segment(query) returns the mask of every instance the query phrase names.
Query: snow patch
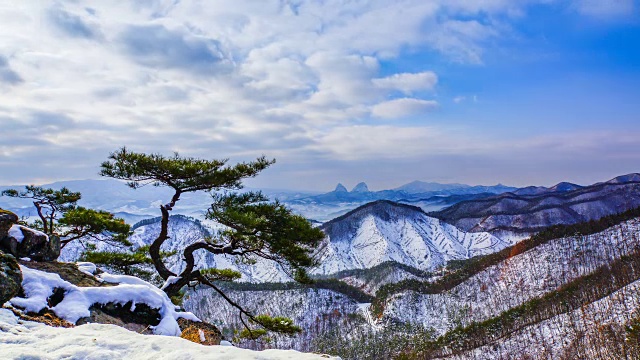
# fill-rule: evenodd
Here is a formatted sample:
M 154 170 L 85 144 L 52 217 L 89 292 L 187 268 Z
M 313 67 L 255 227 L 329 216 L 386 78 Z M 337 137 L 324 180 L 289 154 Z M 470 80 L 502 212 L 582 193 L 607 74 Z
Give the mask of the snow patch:
M 161 290 L 163 290 L 172 284 L 175 283 L 181 279 L 181 277 L 177 276 L 169 276 L 166 280 L 164 284 L 162 285 Z
M 80 271 L 89 275 L 93 276 L 93 275 L 96 271 L 96 265 L 92 263 L 88 262 L 77 262 L 76 264 L 79 270 Z
M 303 353 L 291 350 L 276 350 L 254 351 L 228 346 L 203 346 L 181 338 L 152 336 L 139 334 L 114 325 L 96 324 L 88 324 L 70 328 L 58 328 L 28 321 L 19 321 L 9 309 L 0 309 L 0 346 L 3 359 L 43 359 L 52 360 L 75 359 L 136 359 L 171 360 L 175 359 L 196 360 L 300 360 L 340 359 L 324 355 Z
M 21 265 L 23 280 L 22 284 L 26 298 L 17 297 L 10 300 L 11 304 L 31 312 L 38 312 L 45 308 L 52 310 L 56 315 L 74 324 L 81 318 L 90 316 L 89 308 L 96 303 L 102 304 L 115 303 L 123 305 L 131 301 L 134 309 L 135 304 L 143 303 L 154 309 L 158 309 L 161 317 L 160 323 L 152 329 L 156 335 L 181 336 L 181 331 L 176 319 L 184 318 L 194 321 L 200 321 L 194 314 L 186 312 L 176 312 L 175 307 L 165 293 L 151 284 L 132 276 L 116 275 L 105 273 L 100 274 L 98 278 L 109 283 L 117 283 L 117 286 L 103 287 L 79 287 L 64 280 L 57 274 L 49 273 L 29 268 Z M 47 306 L 47 300 L 53 293 L 55 288 L 62 288 L 66 294 L 60 303 L 53 307 Z
M 22 231 L 22 226 L 20 225 L 16 225 L 14 224 L 9 230 L 8 235 L 13 238 L 17 240 L 18 243 L 21 243 L 24 239 L 24 235 Z

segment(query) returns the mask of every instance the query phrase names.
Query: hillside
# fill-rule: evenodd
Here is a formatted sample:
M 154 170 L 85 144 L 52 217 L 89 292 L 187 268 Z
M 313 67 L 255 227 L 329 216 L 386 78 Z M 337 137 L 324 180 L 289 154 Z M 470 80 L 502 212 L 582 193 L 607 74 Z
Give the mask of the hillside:
M 505 232 L 515 233 L 516 235 L 525 236 L 552 225 L 571 224 L 598 219 L 604 216 L 621 212 L 640 206 L 640 174 L 630 174 L 617 177 L 606 182 L 583 187 L 563 182 L 551 188 L 527 188 L 486 198 L 459 202 L 445 209 L 430 213 L 430 215 L 449 223 L 465 231 L 476 232 L 488 232 L 499 235 Z
M 512 256 L 477 271 L 447 291 L 435 286 L 404 290 L 387 297 L 379 290 L 373 303 L 382 304 L 382 312 L 374 311 L 374 317 L 381 316 L 378 325 L 384 330 L 368 329 L 355 321 L 318 339 L 319 350 L 339 354 L 345 358 L 375 359 L 380 353 L 387 357 L 404 353 L 403 359 L 453 358 L 457 359 L 534 358 L 572 359 L 576 358 L 625 358 L 640 341 L 639 333 L 629 333 L 632 324 L 640 324 L 640 300 L 636 291 L 640 277 L 640 220 L 636 210 L 616 218 L 611 217 L 599 222 L 573 226 L 574 232 L 579 229 L 585 234 L 552 238 L 549 234 L 570 232 L 572 227 L 550 231 L 531 248 L 511 247 Z M 404 343 L 404 347 L 386 351 L 384 345 L 390 341 Z M 452 269 L 441 278 L 432 278 L 435 285 L 457 273 Z M 348 354 L 361 354 L 357 358 Z M 483 258 L 496 258 L 492 255 Z
M 329 274 L 344 270 L 369 268 L 387 261 L 393 261 L 422 270 L 431 270 L 453 259 L 464 259 L 497 251 L 507 246 L 505 242 L 487 233 L 465 233 L 450 225 L 428 216 L 419 208 L 386 201 L 377 201 L 358 208 L 321 226 L 327 237 L 325 242 L 319 253 L 321 257 L 319 267 L 311 273 Z
M 324 359 L 329 357 L 316 354 L 305 354 L 295 351 L 271 350 L 257 352 L 230 346 L 203 346 L 178 337 L 152 336 L 139 334 L 114 325 L 89 324 L 71 328 L 52 327 L 39 323 L 20 320 L 9 310 L 0 308 L 0 347 L 4 359 L 103 359 L 124 360 L 128 359 L 157 360 L 189 359 L 194 360 L 301 360 Z

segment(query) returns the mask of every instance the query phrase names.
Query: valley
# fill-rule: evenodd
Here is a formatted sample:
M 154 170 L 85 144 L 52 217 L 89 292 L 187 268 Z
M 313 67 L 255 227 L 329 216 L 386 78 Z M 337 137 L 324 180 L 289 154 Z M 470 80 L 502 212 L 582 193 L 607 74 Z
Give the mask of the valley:
M 296 336 L 273 334 L 262 340 L 237 340 L 239 346 L 254 349 L 282 348 L 310 352 L 316 351 L 339 355 L 344 359 L 371 359 L 400 356 L 422 358 L 489 359 L 506 354 L 538 358 L 544 354 L 557 358 L 576 349 L 586 335 L 591 343 L 606 341 L 594 330 L 594 326 L 609 326 L 613 337 L 624 336 L 625 328 L 617 325 L 639 321 L 640 301 L 634 294 L 640 274 L 635 272 L 634 260 L 640 253 L 640 213 L 638 209 L 637 175 L 633 174 L 590 186 L 559 185 L 551 188 L 525 188 L 510 192 L 464 200 L 437 212 L 427 212 L 421 207 L 365 195 L 373 200 L 319 225 L 326 237 L 313 254 L 319 264 L 308 271 L 315 282 L 309 285 L 295 283 L 286 269 L 275 262 L 261 258 L 249 263 L 228 256 L 199 252 L 195 254 L 197 268 L 233 269 L 242 275 L 237 283 L 218 284 L 234 302 L 245 304 L 251 312 L 290 317 L 304 330 Z M 239 312 L 209 287 L 188 289 L 183 298 L 183 307 L 220 328 L 225 337 L 234 338 L 244 328 Z M 182 271 L 179 250 L 201 239 L 218 236 L 224 227 L 211 221 L 184 215 L 172 215 L 169 222 L 168 238 L 161 250 L 175 253 L 164 260 L 173 272 Z M 130 240 L 134 248 L 150 245 L 160 232 L 160 218 L 149 217 L 135 224 Z M 87 246 L 105 251 L 128 251 L 104 242 L 91 240 L 71 243 L 62 250 L 61 261 L 77 261 Z M 332 193 L 312 196 L 330 202 L 329 197 L 357 198 L 369 192 L 363 183 L 350 192 L 340 187 Z M 495 226 L 479 231 L 499 217 L 512 225 L 508 228 Z M 581 346 L 584 354 L 599 354 L 595 346 Z M 553 215 L 568 209 L 579 216 L 565 217 Z M 389 340 L 404 345 L 400 347 L 384 347 Z M 624 346 L 608 352 L 627 351 Z M 568 296 L 565 289 L 574 289 Z

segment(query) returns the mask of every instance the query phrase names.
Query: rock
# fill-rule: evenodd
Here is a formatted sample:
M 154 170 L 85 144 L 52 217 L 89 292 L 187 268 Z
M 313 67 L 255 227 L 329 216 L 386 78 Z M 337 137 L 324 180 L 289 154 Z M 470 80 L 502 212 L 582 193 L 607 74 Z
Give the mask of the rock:
M 62 279 L 80 287 L 91 287 L 112 286 L 116 285 L 111 283 L 102 282 L 95 277 L 87 274 L 79 270 L 77 265 L 75 263 L 53 262 L 40 262 L 19 260 L 19 263 L 29 268 L 46 272 L 58 274 Z
M 0 306 L 16 295 L 21 290 L 22 274 L 16 259 L 12 256 L 4 253 L 0 251 Z
M 182 331 L 181 337 L 190 341 L 205 345 L 220 345 L 222 339 L 222 335 L 220 331 L 216 326 L 203 322 L 197 322 L 182 318 L 178 319 L 178 323 Z
M 152 327 L 158 325 L 161 318 L 159 310 L 150 307 L 143 303 L 135 303 L 130 301 L 124 304 L 112 303 L 95 303 L 89 308 L 90 316 L 78 320 L 75 325 L 80 325 L 89 323 L 112 324 L 143 334 L 153 334 Z M 54 261 L 48 262 L 42 262 L 19 260 L 20 264 L 26 267 L 50 273 L 58 274 L 62 279 L 80 287 L 102 287 L 115 286 L 115 284 L 104 282 L 93 276 L 79 270 L 75 263 L 66 263 Z M 222 338 L 221 332 L 216 326 L 202 322 L 197 322 L 180 318 L 178 323 L 182 331 L 182 337 L 204 345 L 219 345 Z M 54 307 L 64 299 L 65 291 L 57 287 L 47 301 L 49 307 Z M 48 310 L 44 310 L 38 314 L 26 314 L 36 321 L 44 322 L 51 319 L 47 314 Z M 18 283 L 21 283 L 21 278 Z
M 18 258 L 22 258 L 27 257 L 36 261 L 52 261 L 58 258 L 60 254 L 60 239 L 55 236 L 50 237 L 39 231 L 31 229 L 21 225 L 13 225 L 10 228 L 6 237 L 0 239 L 0 249 L 13 255 Z
M 81 325 L 89 323 L 110 324 L 122 327 L 128 330 L 143 334 L 153 334 L 151 327 L 159 323 L 159 314 L 157 310 L 146 307 L 144 311 L 134 312 L 130 312 L 131 303 L 128 303 L 123 306 L 116 304 L 109 303 L 105 305 L 97 304 L 89 308 L 91 316 L 79 319 L 75 325 Z M 137 304 L 136 311 L 141 306 L 147 306 L 143 304 Z M 146 319 L 150 321 L 145 321 L 145 316 L 142 315 L 147 315 Z
M 0 240 L 8 236 L 9 229 L 15 224 L 16 224 L 19 219 L 17 215 L 11 212 L 6 210 L 0 209 Z

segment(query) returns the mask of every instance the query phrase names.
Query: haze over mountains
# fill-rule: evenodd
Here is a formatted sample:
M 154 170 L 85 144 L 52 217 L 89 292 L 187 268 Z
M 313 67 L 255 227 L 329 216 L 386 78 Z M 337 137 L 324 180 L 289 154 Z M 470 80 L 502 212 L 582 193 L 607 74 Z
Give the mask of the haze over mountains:
M 368 202 L 378 200 L 390 200 L 411 203 L 425 202 L 430 205 L 429 210 L 439 209 L 450 204 L 447 200 L 449 195 L 456 195 L 454 202 L 479 196 L 485 196 L 517 189 L 501 185 L 491 186 L 474 186 L 458 184 L 441 184 L 416 181 L 395 189 L 376 191 L 370 191 L 366 183 L 362 182 L 354 186 L 350 192 L 341 184 L 337 185 L 334 191 L 324 193 L 268 189 L 259 189 L 272 199 L 280 200 L 302 215 L 317 221 L 327 221 Z M 159 205 L 168 201 L 173 195 L 168 188 L 145 186 L 135 190 L 128 187 L 122 182 L 110 179 L 104 180 L 77 180 L 56 182 L 42 186 L 57 189 L 65 187 L 82 193 L 82 200 L 78 203 L 83 206 L 110 211 L 132 224 L 143 219 L 157 216 Z M 210 197 L 207 193 L 189 193 L 183 195 L 175 208 L 176 213 L 201 218 L 211 202 Z M 1 197 L 0 202 L 4 207 L 13 211 L 22 216 L 35 216 L 35 210 L 29 200 L 5 197 Z M 9 188 L 21 190 L 23 185 L 0 187 L 0 191 Z

